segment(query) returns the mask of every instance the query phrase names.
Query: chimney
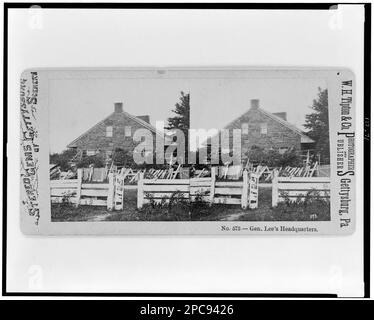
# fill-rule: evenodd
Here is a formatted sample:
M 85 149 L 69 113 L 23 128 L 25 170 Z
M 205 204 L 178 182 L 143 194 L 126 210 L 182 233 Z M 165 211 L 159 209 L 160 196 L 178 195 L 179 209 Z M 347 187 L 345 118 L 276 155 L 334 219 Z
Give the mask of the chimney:
M 251 109 L 256 110 L 259 108 L 259 99 L 251 99 Z
M 277 112 L 272 114 L 274 115 L 286 121 L 287 121 L 287 113 L 285 112 Z
M 137 116 L 137 118 L 138 118 L 149 124 L 150 124 L 150 116 L 148 115 L 144 115 L 140 116 Z
M 114 104 L 114 112 L 119 113 L 123 112 L 123 103 L 121 102 L 117 102 L 115 103 Z

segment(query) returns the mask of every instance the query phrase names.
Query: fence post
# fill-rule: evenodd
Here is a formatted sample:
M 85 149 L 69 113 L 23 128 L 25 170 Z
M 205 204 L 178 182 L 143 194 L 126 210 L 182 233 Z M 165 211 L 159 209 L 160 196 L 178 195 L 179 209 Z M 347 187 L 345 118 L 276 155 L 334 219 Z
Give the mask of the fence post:
M 92 165 L 88 166 L 90 167 L 89 172 L 88 181 L 92 181 L 94 166 Z
M 248 205 L 248 183 L 249 185 L 248 176 L 248 172 L 249 171 L 245 170 L 243 172 L 243 184 L 241 200 L 241 204 L 243 209 L 247 209 Z
M 124 179 L 122 180 L 121 181 L 120 192 L 121 203 L 119 207 L 119 210 L 123 210 L 124 209 L 125 195 Z
M 115 185 L 114 176 L 113 172 L 110 172 L 108 175 L 109 184 L 107 202 L 107 209 L 111 211 L 112 209 L 113 211 L 114 201 L 114 190 Z
M 258 207 L 258 183 L 259 181 L 258 174 L 251 172 L 249 174 L 249 208 L 252 209 L 257 209 Z
M 210 194 L 210 198 L 209 205 L 212 206 L 214 202 L 215 189 L 216 171 L 216 167 L 211 167 L 211 181 Z
M 140 209 L 143 207 L 144 191 L 143 187 L 144 183 L 143 178 L 144 180 L 144 173 L 142 172 L 140 172 L 138 181 L 137 194 L 137 208 Z
M 115 177 L 114 182 L 115 180 L 115 185 L 114 194 L 115 192 L 114 201 L 114 210 L 123 210 L 124 206 L 125 189 L 124 188 L 124 179 L 122 174 L 116 174 Z
M 278 202 L 278 170 L 274 170 L 274 174 L 272 182 L 272 207 L 273 207 L 277 206 Z
M 77 180 L 78 180 L 76 196 L 76 207 L 78 207 L 80 203 L 81 193 L 82 184 L 83 176 L 83 169 L 81 168 L 80 167 L 77 171 Z

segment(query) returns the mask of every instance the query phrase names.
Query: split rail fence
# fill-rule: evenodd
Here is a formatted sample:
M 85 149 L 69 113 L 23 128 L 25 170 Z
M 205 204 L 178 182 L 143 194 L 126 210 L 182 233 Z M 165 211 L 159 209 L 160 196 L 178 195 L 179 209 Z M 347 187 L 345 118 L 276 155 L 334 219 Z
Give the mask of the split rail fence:
M 143 174 L 138 181 L 138 193 L 137 204 L 138 208 L 142 208 L 144 204 L 154 201 L 156 202 L 169 201 L 174 197 L 185 199 L 191 201 L 201 201 L 209 203 L 210 205 L 217 204 L 226 204 L 241 205 L 243 209 L 249 208 L 254 209 L 258 207 L 258 175 L 244 171 L 243 177 L 243 181 L 217 181 L 216 177 L 217 175 L 216 168 L 212 166 L 211 173 L 211 177 L 196 178 L 172 180 L 162 179 L 144 179 Z

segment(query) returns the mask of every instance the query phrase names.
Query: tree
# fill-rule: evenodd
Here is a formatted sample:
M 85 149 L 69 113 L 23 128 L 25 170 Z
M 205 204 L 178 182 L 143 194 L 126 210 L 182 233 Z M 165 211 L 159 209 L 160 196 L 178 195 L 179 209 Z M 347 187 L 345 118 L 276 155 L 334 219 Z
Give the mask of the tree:
M 71 167 L 69 163 L 74 156 L 76 155 L 77 151 L 74 149 L 66 149 L 60 153 L 56 153 L 50 154 L 50 164 L 55 164 L 59 166 L 62 171 L 66 171 L 70 169 Z
M 124 150 L 120 148 L 116 148 L 113 154 L 113 160 L 114 164 L 119 166 L 123 166 L 127 168 L 132 168 L 136 167 L 136 164 L 134 160 L 133 159 L 133 155 L 132 153 L 128 151 L 124 151 Z
M 278 150 L 266 150 L 263 148 L 258 146 L 254 146 L 245 153 L 246 156 L 245 161 L 248 160 L 255 165 L 261 165 L 270 167 L 274 168 L 275 167 L 283 167 L 290 166 L 297 167 L 302 165 L 302 160 L 298 153 L 294 149 L 290 149 L 285 152 L 281 154 Z
M 304 127 L 308 130 L 306 133 L 309 137 L 315 141 L 315 153 L 320 155 L 321 162 L 330 164 L 329 130 L 328 103 L 328 93 L 327 89 L 322 90 L 321 88 L 318 88 L 318 98 L 313 100 L 313 104 L 310 109 L 313 109 L 313 113 L 306 115 Z
M 177 129 L 181 130 L 184 134 L 185 140 L 185 160 L 187 160 L 189 148 L 188 143 L 190 124 L 190 93 L 185 94 L 182 90 L 181 95 L 178 102 L 175 105 L 175 109 L 171 111 L 176 115 L 173 117 L 169 117 L 167 126 L 164 128 L 170 130 Z
M 90 156 L 87 156 L 85 157 L 77 163 L 77 168 L 87 168 L 91 165 L 92 165 L 97 168 L 99 168 L 104 167 L 104 163 L 103 159 L 101 155 L 94 155 Z

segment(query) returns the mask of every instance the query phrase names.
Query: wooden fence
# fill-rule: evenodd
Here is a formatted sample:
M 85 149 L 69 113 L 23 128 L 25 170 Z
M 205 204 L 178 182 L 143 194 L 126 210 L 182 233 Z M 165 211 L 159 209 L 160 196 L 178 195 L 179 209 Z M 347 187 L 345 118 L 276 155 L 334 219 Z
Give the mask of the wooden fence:
M 83 183 L 83 169 L 77 169 L 77 179 L 59 180 L 50 180 L 50 194 L 52 203 L 60 203 L 67 202 L 75 204 L 76 206 L 83 205 L 106 206 L 108 210 L 119 210 L 123 209 L 124 195 L 124 190 L 123 181 L 121 181 L 120 177 L 116 177 L 113 173 L 108 173 L 108 183 Z
M 287 198 L 293 201 L 297 199 L 303 199 L 306 195 L 312 191 L 316 191 L 313 196 L 317 196 L 319 198 L 330 198 L 330 177 L 279 177 L 277 173 L 275 173 L 272 183 L 272 206 L 275 207 L 279 202 L 283 202 Z
M 215 167 L 212 167 L 211 173 L 211 177 L 172 180 L 162 179 L 146 179 L 142 176 L 138 182 L 138 193 L 137 204 L 138 208 L 142 208 L 145 203 L 149 203 L 151 200 L 156 202 L 169 201 L 174 197 L 182 198 L 191 201 L 200 201 L 207 202 L 211 205 L 216 204 L 226 204 L 241 205 L 243 209 L 249 208 L 254 209 L 258 207 L 258 176 L 255 174 L 250 174 L 244 170 L 243 181 L 217 181 L 216 177 L 217 173 Z

